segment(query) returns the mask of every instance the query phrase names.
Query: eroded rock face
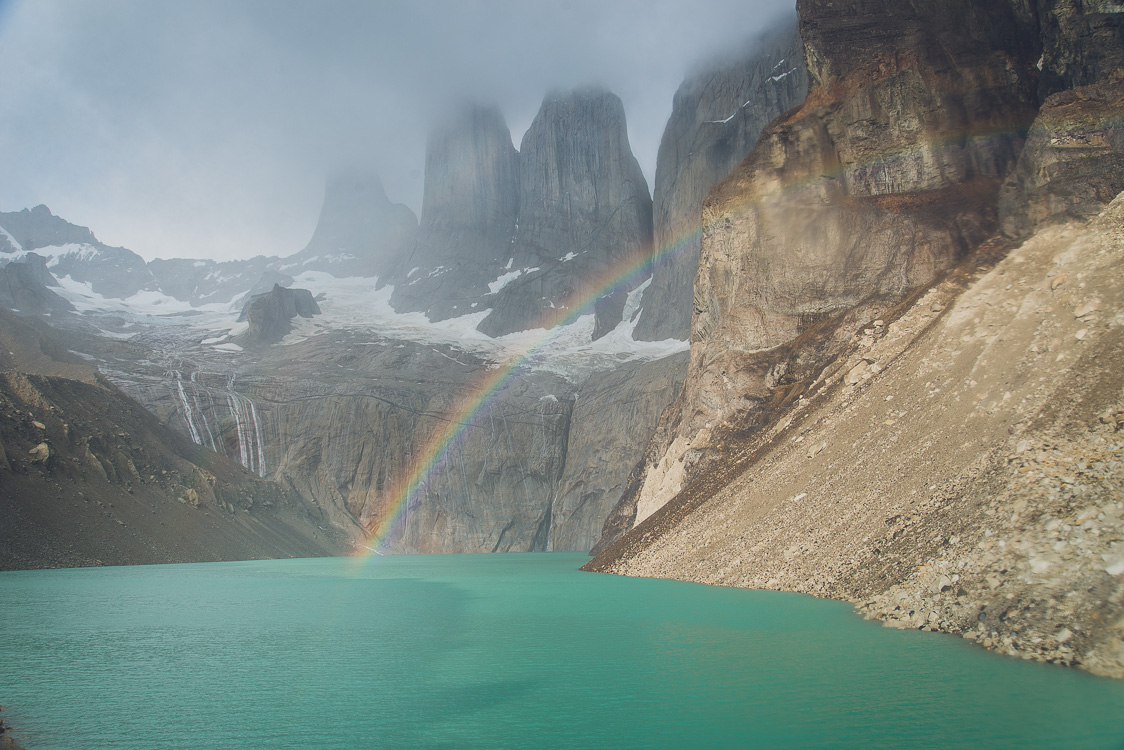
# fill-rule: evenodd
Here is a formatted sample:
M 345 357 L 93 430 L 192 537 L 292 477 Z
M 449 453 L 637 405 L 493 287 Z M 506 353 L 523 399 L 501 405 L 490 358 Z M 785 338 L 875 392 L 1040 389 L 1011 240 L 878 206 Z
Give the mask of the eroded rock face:
M 479 330 L 491 336 L 550 325 L 569 308 L 587 301 L 609 277 L 644 266 L 651 249 L 651 200 L 645 178 L 629 146 L 623 106 L 616 95 L 596 88 L 548 95 L 522 141 L 518 157 L 520 169 L 519 218 L 511 248 L 512 269 L 524 271 L 518 278 L 501 288 L 490 302 L 493 311 L 479 324 Z M 613 306 L 604 305 L 602 330 L 611 330 L 620 320 L 620 309 L 611 321 Z M 623 310 L 623 293 L 629 289 L 620 289 L 618 295 Z M 643 280 L 637 277 L 631 287 Z
M 768 125 L 750 156 L 711 192 L 704 205 L 702 249 L 694 286 L 691 361 L 684 390 L 646 458 L 645 480 L 613 517 L 637 521 L 658 508 L 713 462 L 728 461 L 721 448 L 727 436 L 753 433 L 848 342 L 844 331 L 880 317 L 911 290 L 927 284 L 997 230 L 999 185 L 1014 164 L 1037 106 L 1033 66 L 1040 53 L 1026 27 L 1029 19 L 1006 2 L 954 2 L 921 6 L 857 0 L 843 3 L 812 0 L 798 5 L 811 90 L 803 106 Z
M 362 336 L 360 341 L 344 330 L 316 336 L 288 346 L 251 349 L 238 356 L 193 360 L 194 372 L 165 370 L 155 385 L 139 379 L 125 384 L 169 424 L 191 433 L 194 439 L 287 486 L 339 525 L 352 518 L 372 532 L 390 520 L 381 550 L 393 552 L 458 552 L 587 550 L 601 529 L 604 514 L 618 499 L 644 445 L 635 436 L 647 434 L 679 385 L 685 355 L 596 374 L 580 386 L 548 372 L 517 371 L 469 414 L 457 413 L 491 371 L 488 363 L 458 349 Z M 451 428 L 456 434 L 442 451 L 438 449 Z M 406 493 L 411 481 L 419 481 L 415 492 Z
M 289 289 L 276 284 L 269 293 L 255 295 L 247 304 L 239 320 L 248 321 L 249 327 L 244 340 L 250 344 L 268 344 L 277 342 L 292 330 L 291 319 L 297 316 L 308 318 L 321 313 L 320 309 L 309 290 L 305 289 Z
M 1047 0 L 1040 4 L 1039 10 L 1043 48 L 1041 60 L 1041 94 L 1045 97 L 1063 90 L 1086 86 L 1108 78 L 1115 72 L 1124 69 L 1124 4 L 1117 0 Z
M 641 315 L 633 335 L 640 340 L 687 339 L 690 333 L 693 281 L 699 258 L 702 204 L 709 190 L 729 174 L 750 152 L 763 128 L 777 116 L 804 101 L 807 90 L 807 74 L 803 59 L 803 48 L 794 20 L 791 25 L 753 43 L 743 57 L 711 65 L 687 79 L 675 94 L 672 112 L 660 144 L 654 190 L 654 243 L 656 255 L 652 283 L 646 291 Z
M 488 284 L 497 278 L 510 253 L 519 207 L 519 159 L 503 116 L 496 108 L 466 106 L 430 134 L 427 144 L 423 205 L 415 250 L 402 260 L 393 277 L 395 288 L 392 303 L 398 311 L 423 311 L 434 321 L 474 312 L 471 302 L 489 294 Z

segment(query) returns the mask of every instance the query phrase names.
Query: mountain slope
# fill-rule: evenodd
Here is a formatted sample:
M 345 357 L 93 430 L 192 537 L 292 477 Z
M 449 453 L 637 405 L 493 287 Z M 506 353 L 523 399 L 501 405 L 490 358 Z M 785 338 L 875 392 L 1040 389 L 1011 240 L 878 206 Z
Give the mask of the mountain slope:
M 0 309 L 5 357 L 0 374 L 0 569 L 86 565 L 152 563 L 338 554 L 348 551 L 357 528 L 338 528 L 327 521 L 321 509 L 274 483 L 260 480 L 240 465 L 192 442 L 163 426 L 156 417 L 56 344 L 45 325 L 41 331 Z
M 590 569 L 634 575 L 670 577 L 716 584 L 787 590 L 845 599 L 896 626 L 952 631 L 1007 653 L 1083 666 L 1098 673 L 1124 676 L 1124 369 L 1124 254 L 1124 194 L 1088 226 L 1073 224 L 1046 229 L 990 269 L 986 256 L 973 256 L 966 266 L 930 289 L 900 315 L 858 330 L 853 344 L 767 431 L 753 440 L 726 444 L 734 459 L 694 480 L 712 492 L 684 492 L 591 563 Z

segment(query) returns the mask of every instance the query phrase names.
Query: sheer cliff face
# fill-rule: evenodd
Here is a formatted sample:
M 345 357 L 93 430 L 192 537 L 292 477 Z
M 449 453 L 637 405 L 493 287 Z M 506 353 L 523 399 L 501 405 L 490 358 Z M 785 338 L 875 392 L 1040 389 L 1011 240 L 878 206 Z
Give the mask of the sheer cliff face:
M 647 183 L 629 146 L 623 106 L 618 97 L 604 90 L 588 89 L 548 95 L 523 139 L 519 155 L 520 174 L 519 219 L 511 249 L 511 270 L 524 272 L 501 289 L 491 301 L 492 312 L 478 328 L 492 337 L 549 324 L 551 317 L 597 293 L 596 284 L 604 282 L 606 274 L 619 275 L 620 271 L 642 267 L 651 250 L 651 203 Z M 621 320 L 619 308 L 609 328 Z
M 777 116 L 804 101 L 807 89 L 807 75 L 803 59 L 803 47 L 794 22 L 791 26 L 753 44 L 745 57 L 707 68 L 684 82 L 674 96 L 672 115 L 665 129 L 658 155 L 654 194 L 654 234 L 657 259 L 634 334 L 639 340 L 687 339 L 690 331 L 693 281 L 699 258 L 701 208 L 708 191 L 734 169 L 752 149 L 762 129 Z
M 423 206 L 416 248 L 400 262 L 393 278 L 395 289 L 392 301 L 398 311 L 423 311 L 434 321 L 475 312 L 478 306 L 470 304 L 489 294 L 488 284 L 496 279 L 509 256 L 519 208 L 519 160 L 503 116 L 495 108 L 465 107 L 430 135 L 427 145 Z
M 703 208 L 700 260 L 694 280 L 690 364 L 684 390 L 665 418 L 657 440 L 648 448 L 644 481 L 615 514 L 616 527 L 638 522 L 677 493 L 712 461 L 721 461 L 727 439 L 755 431 L 848 342 L 843 328 L 878 319 L 910 290 L 928 283 L 997 230 L 999 185 L 1015 163 L 1037 106 L 1034 64 L 1041 52 L 1013 3 L 959 1 L 928 5 L 878 2 L 810 0 L 797 5 L 811 89 L 804 104 L 769 124 L 751 154 L 709 194 Z
M 703 249 L 695 283 L 695 313 L 692 325 L 692 365 L 689 377 L 684 428 L 692 432 L 752 407 L 753 384 L 743 378 L 741 362 L 753 353 L 791 341 L 817 320 L 867 301 L 891 300 L 932 279 L 996 229 L 998 182 L 1014 164 L 1037 103 L 1027 60 L 1031 55 L 1014 15 L 1003 3 L 956 2 L 927 6 L 857 1 L 844 3 L 815 0 L 800 3 L 801 28 L 813 89 L 803 108 L 766 129 L 753 154 L 708 197 L 703 216 Z

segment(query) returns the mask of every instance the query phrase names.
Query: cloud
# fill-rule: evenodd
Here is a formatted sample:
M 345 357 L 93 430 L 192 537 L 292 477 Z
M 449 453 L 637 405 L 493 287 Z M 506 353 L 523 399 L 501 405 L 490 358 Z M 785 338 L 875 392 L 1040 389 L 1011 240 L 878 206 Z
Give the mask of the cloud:
M 694 62 L 748 39 L 792 10 L 792 0 L 552 0 L 455 0 L 406 3 L 338 0 L 328 3 L 269 0 L 157 2 L 146 0 L 0 0 L 0 158 L 6 178 L 0 186 L 0 211 L 44 203 L 68 220 L 90 226 L 106 243 L 124 245 L 147 257 L 243 257 L 296 252 L 309 240 L 317 216 L 326 172 L 356 160 L 377 167 L 392 199 L 420 208 L 425 137 L 431 120 L 455 100 L 494 102 L 503 110 L 517 144 L 547 90 L 597 83 L 617 92 L 625 104 L 632 147 L 651 182 L 655 155 L 676 87 Z

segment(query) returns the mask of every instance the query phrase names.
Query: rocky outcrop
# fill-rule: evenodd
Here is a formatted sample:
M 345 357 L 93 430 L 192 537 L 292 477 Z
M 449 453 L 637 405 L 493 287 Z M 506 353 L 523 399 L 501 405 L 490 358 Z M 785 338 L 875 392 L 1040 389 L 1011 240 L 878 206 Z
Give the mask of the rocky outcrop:
M 807 74 L 803 59 L 803 47 L 795 22 L 749 44 L 742 57 L 711 63 L 687 79 L 677 90 L 658 154 L 654 192 L 654 231 L 656 254 L 651 285 L 646 291 L 634 336 L 639 340 L 687 339 L 690 333 L 693 283 L 700 252 L 702 203 L 710 189 L 728 175 L 753 148 L 762 129 L 777 116 L 804 101 L 807 90 Z
M 0 305 L 27 314 L 40 315 L 74 310 L 74 306 L 47 287 L 59 285 L 47 269 L 45 259 L 33 253 L 28 253 L 21 260 L 9 263 L 0 269 Z
M 297 316 L 310 318 L 322 312 L 308 289 L 288 289 L 276 284 L 270 292 L 253 296 L 240 315 L 239 321 L 248 321 L 249 327 L 244 339 L 247 344 L 270 344 L 279 341 L 292 330 L 292 319 Z
M 1036 54 L 1020 34 L 1019 19 L 1002 2 L 919 6 L 868 2 L 826 3 L 800 3 L 801 31 L 813 88 L 804 106 L 767 127 L 752 154 L 710 194 L 704 207 L 701 261 L 695 280 L 690 370 L 672 431 L 651 457 L 648 488 L 652 508 L 665 502 L 681 482 L 668 480 L 660 466 L 685 466 L 685 481 L 706 456 L 710 435 L 756 429 L 759 411 L 796 380 L 813 374 L 847 341 L 830 331 L 848 316 L 861 321 L 877 319 L 912 289 L 928 283 L 997 229 L 999 182 L 1014 164 L 1036 105 L 1031 71 Z M 796 352 L 768 352 L 803 337 L 811 337 Z M 798 362 L 805 375 L 796 376 L 786 368 Z M 972 37 L 964 38 L 964 22 L 967 18 Z
M 392 278 L 395 288 L 392 303 L 398 311 L 424 311 L 432 321 L 474 312 L 473 302 L 490 293 L 488 284 L 496 279 L 509 256 L 519 209 L 519 160 L 502 114 L 494 108 L 465 106 L 441 126 L 432 130 L 427 143 L 423 204 L 416 246 L 401 262 Z
M 477 328 L 492 337 L 530 328 L 550 327 L 569 310 L 593 300 L 603 291 L 616 291 L 620 305 L 601 305 L 601 331 L 611 330 L 619 322 L 625 293 L 644 279 L 634 278 L 628 288 L 608 290 L 609 282 L 643 268 L 651 251 L 651 202 L 646 181 L 629 146 L 623 106 L 617 96 L 598 88 L 548 94 L 522 141 L 519 153 L 520 182 L 518 223 L 509 252 L 511 270 L 520 274 L 500 288 L 489 302 L 492 310 Z

